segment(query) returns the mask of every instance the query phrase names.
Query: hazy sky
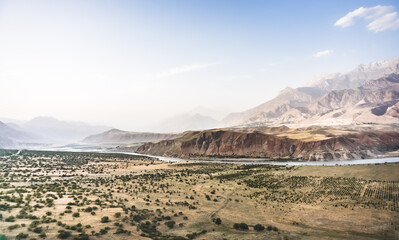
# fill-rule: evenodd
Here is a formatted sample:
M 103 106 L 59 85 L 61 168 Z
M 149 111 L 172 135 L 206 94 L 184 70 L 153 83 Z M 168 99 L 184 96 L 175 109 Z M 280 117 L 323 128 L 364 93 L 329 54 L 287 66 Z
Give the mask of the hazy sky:
M 151 124 L 172 116 L 197 109 L 207 109 L 217 113 L 214 117 L 220 117 L 232 111 L 242 111 L 275 97 L 279 91 L 287 86 L 296 87 L 303 85 L 315 74 L 350 70 L 359 64 L 399 57 L 399 1 L 278 1 L 190 0 L 128 1 L 53 1 L 0 1 L 0 117 L 4 117 L 27 120 L 37 116 L 52 116 L 62 120 L 74 120 L 107 125 L 129 130 L 146 130 Z

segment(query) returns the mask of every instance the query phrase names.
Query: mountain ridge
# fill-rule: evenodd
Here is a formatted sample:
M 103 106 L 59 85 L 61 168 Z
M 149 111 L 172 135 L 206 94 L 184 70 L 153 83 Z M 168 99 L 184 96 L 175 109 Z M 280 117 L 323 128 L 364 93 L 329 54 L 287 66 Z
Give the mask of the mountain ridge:
M 232 113 L 225 117 L 222 121 L 221 126 L 225 127 L 234 126 L 244 126 L 254 124 L 267 124 L 271 125 L 286 124 L 294 122 L 297 123 L 310 118 L 314 115 L 321 114 L 321 113 L 310 112 L 309 108 L 313 103 L 334 91 L 357 89 L 362 87 L 367 88 L 373 87 L 369 84 L 375 84 L 374 89 L 379 89 L 387 87 L 397 83 L 397 79 L 388 83 L 382 79 L 394 74 L 399 74 L 399 57 L 395 59 L 367 64 L 361 64 L 355 70 L 342 74 L 334 74 L 328 76 L 335 76 L 335 79 L 327 77 L 321 78 L 313 84 L 309 84 L 305 87 L 293 88 L 288 87 L 280 91 L 278 96 L 262 104 L 242 112 Z M 378 67 L 382 67 L 381 71 L 372 72 L 372 70 L 378 69 Z M 334 90 L 331 90 L 333 85 L 341 85 Z M 308 120 L 304 123 L 310 123 Z M 367 83 L 370 85 L 365 85 Z

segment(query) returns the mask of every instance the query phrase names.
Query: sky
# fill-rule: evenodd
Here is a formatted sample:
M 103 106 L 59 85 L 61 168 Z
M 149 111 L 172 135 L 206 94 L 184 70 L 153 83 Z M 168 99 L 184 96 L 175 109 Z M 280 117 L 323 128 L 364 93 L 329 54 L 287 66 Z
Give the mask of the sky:
M 295 87 L 303 86 L 315 75 L 349 71 L 359 64 L 391 59 L 399 56 L 399 1 L 318 1 L 277 1 L 231 0 L 221 1 L 192 0 L 92 1 L 88 0 L 42 1 L 6 1 L 0 0 L 0 117 L 21 120 L 28 120 L 37 116 L 51 116 L 61 120 L 78 121 L 115 127 L 127 130 L 148 130 L 163 119 L 186 113 L 210 114 L 219 120 L 229 113 L 241 111 L 254 107 L 277 96 L 278 92 L 288 86 Z

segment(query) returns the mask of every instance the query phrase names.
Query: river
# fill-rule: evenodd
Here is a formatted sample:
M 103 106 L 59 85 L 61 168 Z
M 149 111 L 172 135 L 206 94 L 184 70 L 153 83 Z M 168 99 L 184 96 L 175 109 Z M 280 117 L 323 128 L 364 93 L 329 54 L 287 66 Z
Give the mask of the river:
M 162 161 L 169 162 L 174 162 L 213 163 L 236 164 L 241 164 L 248 165 L 253 164 L 261 165 L 259 164 L 282 165 L 289 165 L 298 166 L 302 165 L 315 166 L 323 166 L 346 165 L 371 164 L 384 163 L 390 163 L 399 162 L 399 157 L 379 158 L 369 159 L 351 160 L 317 161 L 288 161 L 268 160 L 240 161 L 224 160 L 216 159 L 202 160 L 184 159 L 149 155 L 130 152 L 116 151 L 106 148 L 90 147 L 78 145 L 74 146 L 69 146 L 55 147 L 36 149 L 37 150 L 60 151 L 83 152 L 111 153 L 116 153 L 132 155 L 144 156 L 156 158 Z

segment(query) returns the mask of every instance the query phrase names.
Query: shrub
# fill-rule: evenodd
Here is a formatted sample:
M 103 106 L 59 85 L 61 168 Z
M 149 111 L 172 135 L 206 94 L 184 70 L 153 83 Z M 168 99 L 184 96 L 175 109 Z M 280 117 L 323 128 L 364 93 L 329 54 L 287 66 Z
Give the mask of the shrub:
M 63 230 L 59 230 L 58 233 L 60 233 L 56 236 L 61 239 L 65 239 L 71 236 L 71 232 Z
M 248 225 L 245 223 L 240 223 L 240 225 L 239 225 L 241 230 L 247 230 L 248 229 Z
M 37 227 L 33 229 L 34 234 L 35 233 L 39 233 L 38 234 L 42 232 L 43 231 L 42 227 Z
M 268 231 L 272 231 L 273 229 L 273 227 L 269 225 L 267 228 Z
M 234 229 L 244 230 L 248 230 L 248 225 L 245 223 L 236 223 L 233 225 Z
M 109 217 L 107 216 L 105 216 L 101 218 L 101 223 L 108 223 L 109 221 Z
M 115 218 L 119 218 L 121 215 L 121 213 L 119 212 L 115 213 L 114 216 Z
M 75 236 L 74 236 L 73 240 L 89 240 L 89 235 L 88 235 L 85 233 L 80 233 L 79 235 Z
M 14 216 L 10 216 L 6 218 L 5 221 L 8 222 L 15 222 L 15 217 Z
M 16 224 L 8 226 L 8 230 L 11 231 L 20 227 L 20 225 L 19 224 Z
M 165 222 L 165 225 L 172 229 L 174 227 L 175 223 L 175 221 L 167 221 L 169 222 Z
M 239 223 L 234 223 L 233 228 L 235 229 L 239 229 L 240 227 Z
M 215 218 L 217 219 L 214 219 L 215 224 L 220 225 L 222 222 L 220 218 Z
M 26 239 L 28 236 L 28 234 L 20 233 L 16 236 L 16 239 Z
M 262 231 L 266 228 L 264 226 L 260 224 L 256 224 L 254 227 L 254 230 L 258 231 Z
M 45 232 L 41 232 L 38 236 L 41 238 L 46 238 L 47 236 Z
M 74 213 L 73 212 L 72 217 L 80 217 L 80 215 L 77 211 L 76 213 Z

